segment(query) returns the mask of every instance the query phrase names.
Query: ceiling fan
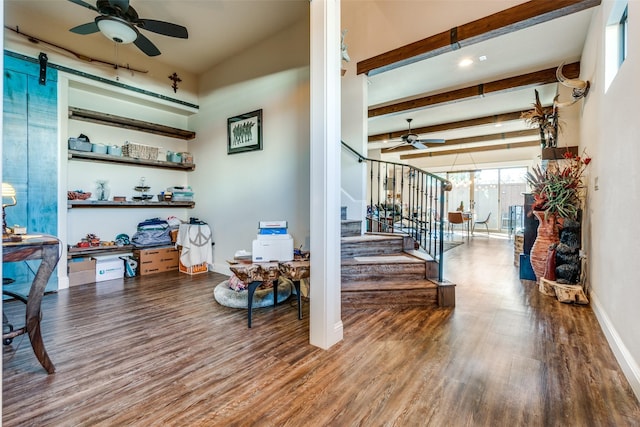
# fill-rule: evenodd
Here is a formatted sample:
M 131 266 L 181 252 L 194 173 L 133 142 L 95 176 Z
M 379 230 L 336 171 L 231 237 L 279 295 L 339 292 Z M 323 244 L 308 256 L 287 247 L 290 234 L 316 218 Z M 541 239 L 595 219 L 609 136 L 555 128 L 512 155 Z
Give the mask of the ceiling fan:
M 420 139 L 417 134 L 411 132 L 411 123 L 413 119 L 407 118 L 406 120 L 409 126 L 408 133 L 401 136 L 403 142 L 394 146 L 389 148 L 388 150 L 392 150 L 399 147 L 407 145 L 411 146 L 416 149 L 425 149 L 429 148 L 425 144 L 440 144 L 445 143 L 445 139 L 438 138 Z
M 133 43 L 148 56 L 158 56 L 161 52 L 153 43 L 138 30 L 138 28 L 167 36 L 188 39 L 188 33 L 185 27 L 172 23 L 150 19 L 140 19 L 134 8 L 129 4 L 129 0 L 96 0 L 96 7 L 82 0 L 68 0 L 71 2 L 89 9 L 100 14 L 94 21 L 71 28 L 71 32 L 83 35 L 92 34 L 99 31 L 109 39 L 117 43 L 124 44 Z

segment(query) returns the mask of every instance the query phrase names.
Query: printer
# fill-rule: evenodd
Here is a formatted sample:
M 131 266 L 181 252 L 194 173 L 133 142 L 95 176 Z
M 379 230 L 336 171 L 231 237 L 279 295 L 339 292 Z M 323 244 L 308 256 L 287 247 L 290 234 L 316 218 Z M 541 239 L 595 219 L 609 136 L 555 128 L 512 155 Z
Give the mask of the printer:
M 256 240 L 253 240 L 252 249 L 252 262 L 258 262 L 281 261 L 291 261 L 294 257 L 292 236 L 287 233 L 287 221 L 259 221 L 259 231 Z

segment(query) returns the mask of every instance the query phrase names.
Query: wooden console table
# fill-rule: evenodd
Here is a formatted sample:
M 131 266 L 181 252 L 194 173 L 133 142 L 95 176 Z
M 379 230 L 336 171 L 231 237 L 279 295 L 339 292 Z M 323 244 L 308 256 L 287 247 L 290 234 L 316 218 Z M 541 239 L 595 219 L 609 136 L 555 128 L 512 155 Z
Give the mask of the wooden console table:
M 278 279 L 280 275 L 289 279 L 293 282 L 296 291 L 298 307 L 298 318 L 302 320 L 302 313 L 300 289 L 300 280 L 309 277 L 309 261 L 290 261 L 286 262 L 243 263 L 232 264 L 229 269 L 242 281 L 247 284 L 248 292 L 248 327 L 251 328 L 253 297 L 256 289 L 265 281 L 273 281 L 274 303 L 274 308 L 277 303 L 277 295 Z
M 40 326 L 41 312 L 41 303 L 47 283 L 58 262 L 60 254 L 60 242 L 56 237 L 47 235 L 25 235 L 21 241 L 9 242 L 3 242 L 3 263 L 12 262 L 19 262 L 29 260 L 42 260 L 30 288 L 29 294 L 26 301 L 26 313 L 25 326 L 3 335 L 3 341 L 12 339 L 17 336 L 28 333 L 33 351 L 36 357 L 48 374 L 55 373 L 55 368 L 47 353 L 42 339 Z M 6 294 L 24 301 L 25 298 L 8 291 L 2 291 Z

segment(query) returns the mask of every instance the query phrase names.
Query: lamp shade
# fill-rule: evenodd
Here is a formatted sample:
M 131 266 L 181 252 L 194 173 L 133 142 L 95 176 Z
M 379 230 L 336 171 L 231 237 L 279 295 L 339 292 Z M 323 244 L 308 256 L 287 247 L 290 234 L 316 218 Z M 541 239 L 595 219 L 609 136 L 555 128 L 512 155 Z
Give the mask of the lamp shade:
M 16 192 L 12 185 L 2 182 L 2 196 L 3 200 L 2 204 L 3 210 L 3 227 L 6 228 L 6 224 L 4 224 L 4 208 L 8 206 L 15 206 L 17 203 L 16 196 Z M 12 203 L 4 203 L 4 198 L 10 198 Z
M 130 25 L 113 17 L 98 17 L 96 20 L 97 25 L 103 35 L 114 42 L 124 44 L 128 44 L 133 42 L 137 39 L 138 35 L 137 31 Z
M 3 182 L 2 185 L 2 197 L 14 197 L 16 196 L 16 192 L 12 185 Z

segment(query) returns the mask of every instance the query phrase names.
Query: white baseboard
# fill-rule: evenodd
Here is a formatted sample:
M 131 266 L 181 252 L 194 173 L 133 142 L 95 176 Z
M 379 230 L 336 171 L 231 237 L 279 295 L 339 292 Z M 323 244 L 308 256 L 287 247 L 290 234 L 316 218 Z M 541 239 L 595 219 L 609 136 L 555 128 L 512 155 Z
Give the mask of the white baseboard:
M 637 398 L 640 400 L 640 367 L 637 362 L 630 353 L 612 323 L 607 314 L 604 310 L 595 293 L 592 290 L 589 295 L 593 309 L 611 348 L 622 370 Z

